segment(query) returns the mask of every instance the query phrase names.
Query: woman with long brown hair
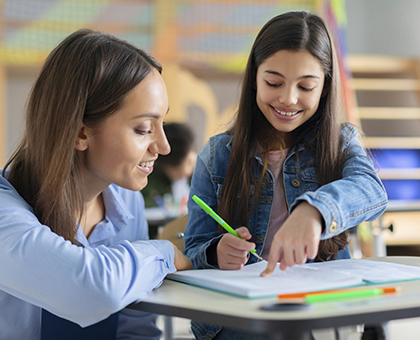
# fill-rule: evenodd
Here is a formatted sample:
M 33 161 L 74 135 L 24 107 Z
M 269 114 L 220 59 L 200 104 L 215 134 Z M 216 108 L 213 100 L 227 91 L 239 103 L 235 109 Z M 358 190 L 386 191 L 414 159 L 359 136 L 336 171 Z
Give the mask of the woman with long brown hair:
M 168 99 L 160 65 L 147 53 L 122 40 L 107 34 L 84 29 L 73 33 L 57 46 L 48 57 L 33 88 L 27 105 L 26 128 L 22 142 L 5 166 L 0 177 L 0 304 L 3 312 L 0 317 L 0 339 L 43 339 L 50 336 L 56 339 L 80 339 L 85 331 L 91 331 L 90 326 L 112 315 L 113 331 L 107 331 L 106 338 L 159 339 L 161 334 L 154 324 L 155 316 L 122 309 L 129 304 L 143 297 L 162 282 L 164 277 L 175 270 L 191 268 L 191 262 L 168 241 L 148 241 L 148 228 L 144 213 L 144 201 L 139 191 L 147 184 L 147 179 L 159 154 L 166 154 L 171 150 L 163 130 L 163 120 L 168 111 Z M 65 323 L 58 335 L 46 330 L 50 313 L 79 324 L 69 332 Z M 89 338 L 105 339 L 100 327 Z
M 364 221 L 377 219 L 386 209 L 387 195 L 370 159 L 361 145 L 355 127 L 340 123 L 339 86 L 339 73 L 333 44 L 325 24 L 319 16 L 305 12 L 290 12 L 275 17 L 265 24 L 257 36 L 250 53 L 244 76 L 239 108 L 231 128 L 226 132 L 212 137 L 198 155 L 189 196 L 196 195 L 210 206 L 248 242 L 226 233 L 191 199 L 188 205 L 189 219 L 185 234 L 185 254 L 191 258 L 194 268 L 242 269 L 243 265 L 255 262 L 255 257 L 248 257 L 249 251 L 254 249 L 268 261 L 267 268 L 262 275 L 270 275 L 279 261 L 281 270 L 310 261 L 322 261 L 350 258 L 346 231 Z M 221 326 L 203 325 L 193 322 L 193 330 L 197 338 L 206 337 L 220 339 L 248 339 L 247 335 L 221 331 Z M 250 339 L 259 338 L 255 335 L 248 335 Z

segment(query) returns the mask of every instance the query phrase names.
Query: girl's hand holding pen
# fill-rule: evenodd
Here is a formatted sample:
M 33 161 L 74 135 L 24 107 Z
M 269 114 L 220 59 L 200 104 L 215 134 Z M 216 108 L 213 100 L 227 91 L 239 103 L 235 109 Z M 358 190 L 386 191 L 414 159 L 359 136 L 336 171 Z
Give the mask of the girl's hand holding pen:
M 249 240 L 251 237 L 251 235 L 246 227 L 241 227 L 235 230 L 242 239 L 241 239 L 236 236 L 229 233 L 224 234 L 221 238 L 217 246 L 217 259 L 219 268 L 223 270 L 237 270 L 242 269 L 244 265 L 248 261 L 249 251 L 255 249 L 255 243 L 251 242 L 244 242 L 244 240 Z
M 269 276 L 274 270 L 277 262 L 280 262 L 280 269 L 284 270 L 297 264 L 304 264 L 309 259 L 313 259 L 317 256 L 322 230 L 322 217 L 320 213 L 317 209 L 306 202 L 302 202 L 297 206 L 274 236 L 269 255 L 267 267 L 265 271 L 261 273 L 261 276 Z

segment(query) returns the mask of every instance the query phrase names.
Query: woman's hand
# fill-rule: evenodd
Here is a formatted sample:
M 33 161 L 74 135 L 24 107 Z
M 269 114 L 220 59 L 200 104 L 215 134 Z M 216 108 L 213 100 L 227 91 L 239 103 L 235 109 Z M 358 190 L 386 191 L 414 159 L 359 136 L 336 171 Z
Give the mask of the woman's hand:
M 177 270 L 179 271 L 184 270 L 188 270 L 193 269 L 193 267 L 190 259 L 183 254 L 177 247 L 177 246 L 172 243 L 172 246 L 173 244 L 175 254 L 174 259 L 174 264 Z
M 235 230 L 243 240 L 242 240 L 234 235 L 228 233 L 223 235 L 220 240 L 217 246 L 217 255 L 218 265 L 220 269 L 227 270 L 235 270 L 242 269 L 244 265 L 248 260 L 249 251 L 255 248 L 255 243 L 243 241 L 250 239 L 251 235 L 246 227 L 242 227 Z
M 276 265 L 280 260 L 280 269 L 284 270 L 297 264 L 304 264 L 309 259 L 314 259 L 317 254 L 322 231 L 322 216 L 318 210 L 303 200 L 293 211 L 275 235 L 270 250 L 267 267 L 261 276 L 269 276 L 274 270 Z

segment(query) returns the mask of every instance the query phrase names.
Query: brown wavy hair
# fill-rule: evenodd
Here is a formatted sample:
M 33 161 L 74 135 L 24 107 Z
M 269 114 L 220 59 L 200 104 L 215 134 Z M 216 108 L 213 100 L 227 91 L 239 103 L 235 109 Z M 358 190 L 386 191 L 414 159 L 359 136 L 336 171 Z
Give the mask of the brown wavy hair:
M 340 88 L 339 71 L 332 39 L 324 22 L 319 16 L 306 12 L 289 12 L 275 17 L 265 24 L 258 34 L 251 50 L 244 75 L 239 107 L 232 125 L 228 132 L 234 136 L 229 164 L 218 208 L 219 213 L 229 223 L 237 226 L 237 221 L 246 226 L 249 218 L 259 200 L 261 188 L 268 179 L 267 167 L 268 151 L 274 146 L 285 146 L 285 142 L 260 111 L 256 102 L 256 76 L 258 68 L 265 60 L 280 50 L 307 51 L 319 61 L 325 75 L 324 88 L 317 111 L 309 120 L 290 133 L 291 144 L 287 145 L 291 149 L 300 144 L 304 144 L 306 148 L 312 148 L 315 154 L 315 164 L 320 186 L 341 178 L 345 156 L 342 151 L 342 141 L 340 137 L 341 124 L 339 116 L 340 110 Z M 347 231 L 330 239 L 321 241 L 316 261 L 321 261 L 335 258 L 336 253 L 348 245 L 348 235 Z M 260 178 L 255 178 L 251 165 L 257 141 L 265 151 L 265 158 Z M 313 136 L 311 140 L 306 140 L 309 135 Z M 249 204 L 253 202 L 251 210 Z
M 3 174 L 6 168 L 10 169 L 8 179 L 24 199 L 29 203 L 40 222 L 49 227 L 54 232 L 73 242 L 77 231 L 77 224 L 80 220 L 84 209 L 81 167 L 83 160 L 75 148 L 79 130 L 83 124 L 92 128 L 97 127 L 107 118 L 122 108 L 126 95 L 140 83 L 154 68 L 161 72 L 162 68 L 150 55 L 128 43 L 111 35 L 87 29 L 82 29 L 75 32 L 62 41 L 48 56 L 32 89 L 26 108 L 26 126 L 22 141 L 4 167 Z

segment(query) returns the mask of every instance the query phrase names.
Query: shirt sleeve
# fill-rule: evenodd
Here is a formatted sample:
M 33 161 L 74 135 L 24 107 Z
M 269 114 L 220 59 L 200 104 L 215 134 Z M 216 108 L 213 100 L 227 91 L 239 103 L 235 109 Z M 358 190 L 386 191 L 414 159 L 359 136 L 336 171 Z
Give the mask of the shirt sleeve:
M 28 205 L 13 188 L 5 186 L 4 182 L 0 182 L 0 289 L 7 293 L 79 324 L 84 327 L 97 322 L 122 309 L 130 303 L 141 300 L 153 289 L 159 285 L 167 274 L 176 271 L 174 264 L 174 249 L 169 241 L 123 241 L 117 245 L 110 247 L 103 246 L 82 248 L 75 245 L 54 233 L 47 226 L 41 225 Z

